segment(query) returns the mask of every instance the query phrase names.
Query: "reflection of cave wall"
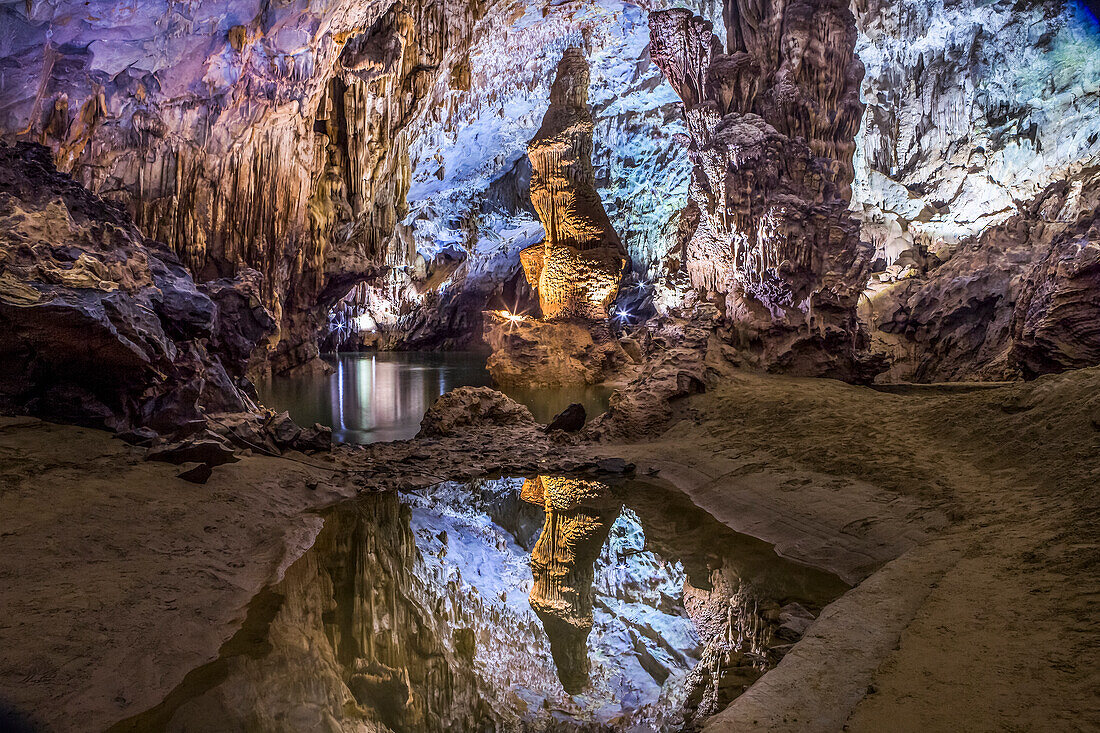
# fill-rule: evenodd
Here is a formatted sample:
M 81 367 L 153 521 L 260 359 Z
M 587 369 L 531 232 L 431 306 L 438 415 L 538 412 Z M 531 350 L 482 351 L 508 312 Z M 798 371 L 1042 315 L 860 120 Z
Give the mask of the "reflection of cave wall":
M 209 689 L 183 702 L 169 717 L 168 730 L 260 730 L 271 731 L 349 730 L 439 731 L 476 729 L 478 722 L 491 723 L 496 717 L 479 695 L 474 674 L 460 656 L 464 647 L 460 635 L 445 639 L 438 636 L 446 626 L 418 601 L 417 579 L 411 572 L 418 555 L 409 523 L 409 511 L 394 494 L 380 495 L 329 517 L 312 550 L 291 566 L 270 594 L 281 601 L 266 628 L 254 631 L 259 640 L 244 651 L 223 647 L 224 678 Z

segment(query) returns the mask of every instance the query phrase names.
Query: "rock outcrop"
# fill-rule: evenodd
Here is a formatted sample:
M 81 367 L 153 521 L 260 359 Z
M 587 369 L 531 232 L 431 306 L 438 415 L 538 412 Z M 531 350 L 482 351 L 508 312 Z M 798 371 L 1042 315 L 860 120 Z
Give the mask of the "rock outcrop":
M 1098 253 L 1100 249 L 1100 172 L 1089 168 L 1067 180 L 1050 185 L 1016 215 L 972 238 L 964 239 L 942 262 L 933 257 L 931 265 L 900 281 L 873 285 L 860 313 L 872 329 L 876 349 L 886 354 L 893 367 L 881 378 L 889 380 L 935 381 L 1008 379 L 1100 364 Z
M 724 7 L 728 54 L 712 31 L 711 23 L 682 9 L 651 13 L 651 56 L 683 101 L 693 169 L 689 206 L 684 212 L 680 258 L 694 288 L 715 293 L 727 318 L 737 326 L 739 344 L 764 367 L 792 372 L 858 378 L 855 353 L 860 341 L 854 309 L 869 266 L 867 249 L 859 242 L 858 225 L 848 213 L 855 133 L 863 110 L 858 91 L 864 68 L 854 54 L 856 27 L 847 5 L 837 0 L 803 0 L 786 4 L 727 0 Z
M 37 144 L 0 145 L 0 403 L 6 411 L 24 412 L 64 422 L 123 430 L 145 425 L 160 433 L 196 432 L 206 426 L 206 414 L 255 411 L 251 387 L 243 375 L 255 344 L 271 334 L 275 324 L 258 300 L 248 272 L 238 281 L 220 280 L 203 291 L 171 249 L 142 236 L 122 208 L 102 200 L 53 167 L 49 150 Z
M 531 162 L 530 199 L 546 231 L 545 241 L 523 250 L 520 256 L 527 280 L 538 292 L 543 319 L 553 320 L 575 318 L 598 321 L 608 317 L 608 309 L 617 292 L 627 258 L 618 236 L 613 229 L 595 188 L 592 163 L 593 121 L 588 105 L 589 67 L 580 48 L 568 48 L 559 63 L 550 95 L 550 104 L 538 133 L 528 146 L 528 155 Z
M 628 357 L 606 324 L 584 324 L 575 322 L 541 321 L 529 318 L 518 320 L 491 314 L 484 338 L 492 350 L 486 366 L 495 383 L 509 386 L 554 387 L 570 385 L 598 384 L 606 380 L 616 368 L 628 362 Z
M 419 436 L 430 437 L 450 436 L 464 429 L 492 426 L 521 428 L 537 426 L 529 408 L 488 387 L 471 387 L 467 386 L 450 391 L 439 398 L 428 410 L 422 420 Z

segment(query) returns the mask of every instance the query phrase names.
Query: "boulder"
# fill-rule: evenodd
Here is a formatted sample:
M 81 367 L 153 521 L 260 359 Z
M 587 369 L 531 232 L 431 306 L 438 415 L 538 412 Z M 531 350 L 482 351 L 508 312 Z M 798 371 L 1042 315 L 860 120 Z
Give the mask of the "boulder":
M 258 331 L 235 312 L 220 313 L 218 304 L 198 287 L 175 253 L 160 243 L 144 238 L 121 208 L 94 195 L 55 169 L 47 148 L 30 144 L 0 144 L 0 408 L 60 421 L 125 431 L 144 426 L 163 434 L 191 434 L 204 428 L 206 413 L 247 411 L 256 408 L 242 387 L 245 364 Z M 232 302 L 229 283 L 214 288 L 223 302 Z
M 513 400 L 502 393 L 487 387 L 471 387 L 467 386 L 449 392 L 440 397 L 429 409 L 422 420 L 418 437 L 440 437 L 453 435 L 462 430 L 489 426 L 512 427 L 536 427 L 537 423 L 527 407 Z
M 205 484 L 212 474 L 212 466 L 208 463 L 201 463 L 176 475 L 181 479 L 198 484 Z
M 578 403 L 573 403 L 555 417 L 547 426 L 544 431 L 548 433 L 554 430 L 562 430 L 566 432 L 577 432 L 584 426 L 586 419 L 586 411 L 583 405 Z
M 530 319 L 519 321 L 491 319 L 485 337 L 493 351 L 485 365 L 496 384 L 541 387 L 594 384 L 605 381 L 615 368 L 627 362 L 628 358 L 617 340 L 604 324 L 587 324 L 569 321 L 547 322 Z

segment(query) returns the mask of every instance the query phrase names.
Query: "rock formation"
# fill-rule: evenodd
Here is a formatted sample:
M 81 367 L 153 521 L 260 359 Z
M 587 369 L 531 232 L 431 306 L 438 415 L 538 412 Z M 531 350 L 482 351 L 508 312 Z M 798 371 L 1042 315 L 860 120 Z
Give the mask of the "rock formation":
M 651 13 L 651 56 L 683 101 L 693 170 L 689 205 L 682 224 L 682 263 L 694 287 L 719 294 L 726 314 L 738 327 L 738 341 L 761 352 L 759 360 L 764 366 L 802 373 L 824 373 L 852 377 L 858 372 L 853 363 L 857 337 L 855 306 L 869 263 L 858 236 L 858 225 L 848 213 L 855 133 L 862 111 L 858 93 L 863 67 L 854 54 L 855 22 L 846 5 L 834 0 L 805 0 L 788 4 L 726 0 L 724 14 L 729 52 L 724 54 L 709 22 L 682 9 Z
M 254 273 L 242 270 L 237 280 L 221 280 L 199 287 L 174 253 L 160 243 L 144 238 L 121 208 L 100 199 L 54 168 L 48 149 L 34 144 L 0 144 L 0 402 L 5 410 L 29 413 L 60 421 L 123 430 L 145 425 L 163 433 L 195 432 L 205 427 L 205 414 L 256 410 L 244 372 L 252 349 L 275 330 L 275 323 L 259 302 Z
M 487 387 L 472 387 L 466 386 L 448 392 L 433 403 L 422 419 L 419 435 L 426 437 L 438 437 L 452 435 L 474 427 L 496 426 L 511 427 L 536 426 L 535 421 L 529 409 L 501 393 Z
M 875 283 L 860 312 L 874 333 L 875 348 L 885 352 L 893 366 L 885 379 L 923 381 L 1008 379 L 1100 364 L 1098 253 L 1100 249 L 1100 172 L 1088 168 L 1069 179 L 1053 183 L 1013 217 L 984 231 L 980 236 L 964 239 L 943 263 L 933 256 L 928 266 L 897 282 Z
M 599 482 L 563 477 L 542 476 L 525 481 L 521 494 L 523 500 L 545 507 L 545 521 L 541 534 L 532 551 L 531 564 L 534 581 L 529 596 L 530 604 L 543 623 L 560 680 L 566 692 L 574 695 L 584 689 L 588 679 L 587 639 L 593 625 L 593 595 L 594 565 L 622 506 L 609 496 L 608 488 Z
M 550 320 L 577 318 L 593 320 L 607 319 L 609 305 L 616 295 L 626 261 L 625 251 L 612 227 L 595 188 L 592 163 L 593 123 L 587 100 L 589 81 L 589 66 L 580 48 L 568 48 L 559 63 L 550 95 L 550 104 L 538 133 L 527 146 L 532 168 L 530 198 L 546 232 L 544 241 L 522 251 L 520 255 L 527 281 L 538 291 L 543 318 Z
M 1020 203 L 1033 200 L 1044 188 L 1074 172 L 1075 167 L 1100 164 L 1100 27 L 1082 3 L 1046 0 L 1024 3 L 946 2 L 942 0 L 857 0 L 851 4 L 860 32 L 856 49 L 867 68 L 861 95 L 867 106 L 857 144 L 853 211 L 863 222 L 862 237 L 876 248 L 875 259 L 889 266 L 908 248 L 939 255 L 970 237 L 1019 213 Z
M 496 384 L 539 387 L 594 384 L 604 382 L 615 368 L 627 362 L 628 357 L 606 324 L 583 325 L 573 322 L 545 322 L 529 318 L 517 320 L 491 313 L 485 339 L 492 350 L 486 365 Z
M 165 15 L 159 6 L 138 4 L 123 11 L 88 12 L 80 3 L 0 7 L 0 21 L 9 32 L 0 87 L 0 131 L 49 145 L 60 167 L 92 190 L 124 203 L 145 235 L 170 244 L 197 280 L 218 279 L 250 267 L 262 273 L 263 301 L 281 325 L 273 361 L 280 368 L 308 363 L 317 353 L 315 341 L 324 312 L 358 281 L 381 273 L 388 264 L 407 262 L 407 253 L 389 240 L 405 211 L 404 197 L 409 183 L 408 141 L 434 98 L 449 88 L 451 67 L 461 61 L 476 22 L 487 11 L 483 3 L 430 0 L 398 3 L 380 1 L 313 4 L 297 0 L 258 10 L 225 1 L 179 8 Z

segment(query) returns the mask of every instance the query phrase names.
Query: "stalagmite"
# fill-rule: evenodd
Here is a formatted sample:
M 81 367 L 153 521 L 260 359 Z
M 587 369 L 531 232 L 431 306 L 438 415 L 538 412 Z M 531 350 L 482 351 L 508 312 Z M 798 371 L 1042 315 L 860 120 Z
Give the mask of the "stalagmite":
M 550 95 L 550 104 L 538 133 L 527 147 L 533 171 L 530 184 L 530 198 L 546 232 L 545 241 L 523 250 L 521 259 L 527 280 L 538 292 L 543 316 L 547 319 L 577 318 L 595 320 L 607 318 L 609 305 L 616 295 L 627 259 L 622 245 L 612 227 L 595 188 L 592 163 L 593 121 L 587 102 L 589 79 L 588 64 L 579 48 L 568 48 L 560 61 Z
M 864 69 L 854 54 L 855 22 L 846 5 L 836 0 L 800 0 L 790 4 L 729 0 L 724 4 L 729 50 L 725 53 L 709 22 L 683 9 L 650 13 L 651 55 L 682 100 L 693 168 L 690 198 L 682 226 L 681 259 L 694 288 L 718 294 L 720 308 L 735 329 L 735 341 L 764 367 L 802 373 L 850 377 L 858 374 L 855 304 L 867 273 L 868 254 L 858 237 L 858 223 L 848 214 L 855 134 L 862 111 L 858 88 Z

